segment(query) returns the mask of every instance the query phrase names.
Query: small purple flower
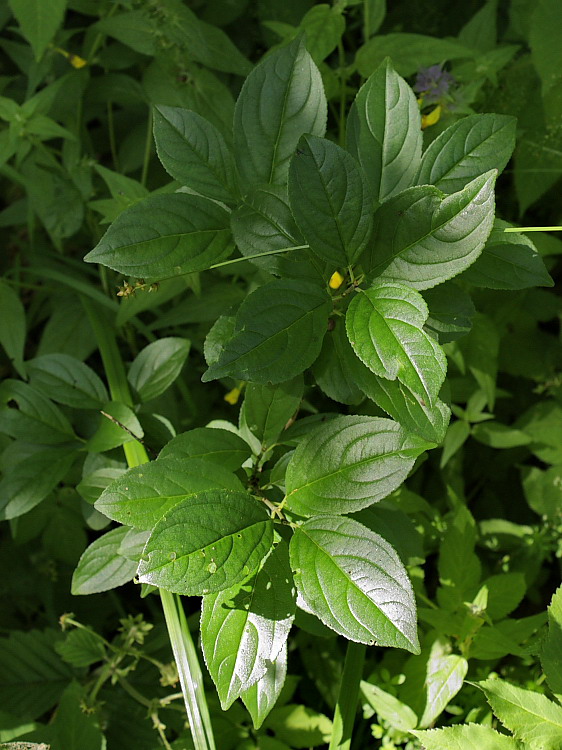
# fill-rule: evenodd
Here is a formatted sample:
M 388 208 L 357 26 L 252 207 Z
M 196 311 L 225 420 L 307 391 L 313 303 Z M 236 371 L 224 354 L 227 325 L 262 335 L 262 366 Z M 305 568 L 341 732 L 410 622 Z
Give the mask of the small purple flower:
M 413 87 L 414 91 L 423 95 L 424 104 L 431 104 L 436 103 L 443 99 L 448 93 L 450 88 L 456 81 L 454 77 L 448 72 L 443 69 L 441 64 L 437 64 L 426 68 L 421 68 L 418 73 Z

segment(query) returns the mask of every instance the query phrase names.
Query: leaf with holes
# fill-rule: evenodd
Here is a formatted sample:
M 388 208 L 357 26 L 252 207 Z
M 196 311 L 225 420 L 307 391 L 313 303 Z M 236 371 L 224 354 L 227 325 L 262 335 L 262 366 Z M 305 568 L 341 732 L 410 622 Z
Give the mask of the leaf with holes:
M 296 529 L 290 544 L 291 562 L 298 591 L 308 609 L 333 630 L 353 641 L 405 649 L 413 653 L 420 653 L 417 633 L 415 599 L 407 573 L 395 550 L 381 537 L 357 522 L 345 517 L 326 516 L 311 519 Z

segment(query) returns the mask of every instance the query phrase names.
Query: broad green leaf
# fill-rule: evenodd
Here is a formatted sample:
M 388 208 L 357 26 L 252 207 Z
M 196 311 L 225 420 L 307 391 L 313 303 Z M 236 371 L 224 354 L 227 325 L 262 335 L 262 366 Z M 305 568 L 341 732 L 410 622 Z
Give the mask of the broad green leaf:
M 562 519 L 562 466 L 556 465 L 544 470 L 534 467 L 525 467 L 522 474 L 522 485 L 526 500 L 531 509 L 543 518 L 555 523 Z
M 128 528 L 123 526 L 107 532 L 90 544 L 81 557 L 77 567 L 73 574 L 71 591 L 73 595 L 86 595 L 106 591 L 122 585 L 130 581 L 134 578 L 137 568 L 137 562 L 130 561 L 118 554 L 119 547 L 128 532 Z
M 340 416 L 317 428 L 298 447 L 292 457 L 287 470 L 286 482 L 288 507 L 300 515 L 335 514 L 357 511 L 387 496 L 405 480 L 417 457 L 425 450 L 433 446 L 416 436 L 409 434 L 395 422 L 385 419 L 362 416 Z
M 517 608 L 524 596 L 526 591 L 526 584 L 525 579 L 522 573 L 501 573 L 490 577 L 484 580 L 483 585 L 486 586 L 488 594 L 488 601 L 486 609 L 486 613 L 494 620 L 501 620 Z
M 141 440 L 144 436 L 143 429 L 134 411 L 129 407 L 118 401 L 111 401 L 103 405 L 100 411 L 99 425 L 96 431 L 89 439 L 86 444 L 87 450 L 91 453 L 99 453 L 110 450 L 136 439 Z
M 309 282 L 288 279 L 274 281 L 260 287 L 246 298 L 237 312 L 234 334 L 224 347 L 217 362 L 209 367 L 201 380 L 205 382 L 229 375 L 242 380 L 275 384 L 289 379 L 301 373 L 314 362 L 320 351 L 331 307 L 331 299 L 324 289 Z
M 441 344 L 447 343 L 457 339 L 468 333 L 472 326 L 472 318 L 476 311 L 470 296 L 459 286 L 452 282 L 447 282 L 424 292 L 423 296 L 429 308 L 429 315 L 424 327 Z
M 62 23 L 67 5 L 67 0 L 49 0 L 48 4 L 41 0 L 9 0 L 9 4 L 23 35 L 32 47 L 36 62 L 40 60 Z
M 73 677 L 73 671 L 56 652 L 55 645 L 61 638 L 61 633 L 51 629 L 43 631 L 33 630 L 26 632 L 14 630 L 6 637 L 0 638 L 0 672 L 2 676 L 0 683 L 0 698 L 2 710 L 26 718 L 38 718 L 57 703 L 61 694 Z
M 543 694 L 528 690 L 512 684 L 498 678 L 490 678 L 477 684 L 483 690 L 492 709 L 503 725 L 513 732 L 516 738 L 527 744 L 530 750 L 559 750 L 562 733 L 562 707 L 550 700 Z
M 148 344 L 137 356 L 131 365 L 128 375 L 128 379 L 142 402 L 149 401 L 163 394 L 179 375 L 188 355 L 190 348 L 190 341 L 177 337 L 165 337 Z
M 126 209 L 110 227 L 95 248 L 85 256 L 85 261 L 105 265 L 123 274 L 152 279 L 157 279 L 204 270 L 228 257 L 232 250 L 231 236 L 228 227 L 229 213 L 216 203 L 205 198 L 183 193 L 165 195 L 152 195 Z
M 520 750 L 519 744 L 511 737 L 501 734 L 490 727 L 478 724 L 469 723 L 461 725 L 452 726 L 441 729 L 420 730 L 416 731 L 410 730 L 422 743 L 425 750 Z
M 92 505 L 99 497 L 102 491 L 114 480 L 126 473 L 124 468 L 116 466 L 104 466 L 87 473 L 85 465 L 81 482 L 76 485 L 76 490 L 85 501 Z
M 451 278 L 465 270 L 478 257 L 491 230 L 494 213 L 494 184 L 496 175 L 494 171 L 476 178 L 460 192 L 445 196 L 436 188 L 429 186 L 413 187 L 390 199 L 378 209 L 375 215 L 375 226 L 371 251 L 366 264 L 371 276 L 380 276 L 382 280 L 403 282 L 419 290 L 428 289 Z
M 263 676 L 249 688 L 241 693 L 241 698 L 252 718 L 254 728 L 259 729 L 273 708 L 281 692 L 285 681 L 287 669 L 287 647 L 285 643 L 274 660 L 267 663 L 266 670 Z
M 240 414 L 240 424 L 245 426 L 258 440 L 262 446 L 270 446 L 276 441 L 288 422 L 295 414 L 299 407 L 303 395 L 304 385 L 302 376 L 298 376 L 292 380 L 273 386 L 249 383 L 246 388 L 244 400 Z
M 356 359 L 345 332 L 345 323 L 344 319 L 336 318 L 334 322 L 334 329 L 326 334 L 320 355 L 314 364 L 313 371 L 316 382 L 325 394 L 330 398 L 338 402 L 346 404 L 358 404 L 363 400 L 364 396 L 355 378 L 350 363 L 352 359 Z
M 263 183 L 285 184 L 290 160 L 301 136 L 306 133 L 323 137 L 326 128 L 327 106 L 320 74 L 305 47 L 302 39 L 298 38 L 285 47 L 273 52 L 258 64 L 245 81 L 236 105 L 234 120 L 234 141 L 236 162 L 240 178 L 245 190 Z
M 345 30 L 345 20 L 342 13 L 344 7 L 338 6 L 331 6 L 325 3 L 321 3 L 310 8 L 302 18 L 298 28 L 305 32 L 306 46 L 314 61 L 319 64 L 336 48 Z
M 242 490 L 242 486 L 238 478 L 227 469 L 200 458 L 193 457 L 185 458 L 167 454 L 169 456 L 130 469 L 110 484 L 103 492 L 95 504 L 96 509 L 112 519 L 137 529 L 149 529 L 175 506 L 203 490 L 217 489 Z
M 38 390 L 21 381 L 6 379 L 0 386 L 0 431 L 5 433 L 16 439 L 46 444 L 53 444 L 71 441 L 75 439 L 74 432 L 70 423 L 61 411 L 46 397 Z
M 559 701 L 562 701 L 562 587 L 559 587 L 553 596 L 548 609 L 548 634 L 542 643 L 541 656 L 541 662 L 546 678 L 548 685 Z
M 356 354 L 375 375 L 391 380 L 398 380 L 424 405 L 433 407 L 446 374 L 447 362 L 443 349 L 422 329 L 429 312 L 423 297 L 411 288 L 400 284 L 382 283 L 362 291 L 353 298 L 346 314 L 347 335 Z
M 25 310 L 18 294 L 4 281 L 0 280 L 0 343 L 19 374 L 24 378 L 25 372 L 23 357 L 26 333 L 26 323 Z
M 59 483 L 69 471 L 77 455 L 73 450 L 57 448 L 48 448 L 33 453 L 19 462 L 14 466 L 4 472 L 0 484 L 0 520 L 12 519 L 23 515 L 40 503 Z
M 510 226 L 505 222 L 497 220 L 480 256 L 462 275 L 462 279 L 476 286 L 504 290 L 513 290 L 526 288 L 534 286 L 552 286 L 554 282 L 547 271 L 543 260 L 532 241 L 522 234 L 504 232 L 504 228 Z
M 396 551 L 405 566 L 419 565 L 425 558 L 422 542 L 423 538 L 409 515 L 399 508 L 394 507 L 396 497 L 392 496 L 384 503 L 374 505 L 355 513 L 352 517 L 366 527 L 384 538 Z
M 381 202 L 412 185 L 420 163 L 422 143 L 421 118 L 415 95 L 407 84 L 393 69 L 388 59 L 377 68 L 360 89 L 350 110 L 347 126 L 347 148 L 357 158 L 363 169 L 376 201 Z
M 234 433 L 224 429 L 216 428 L 196 428 L 187 432 L 179 434 L 163 447 L 159 455 L 159 459 L 170 457 L 182 459 L 187 458 L 199 458 L 221 466 L 230 471 L 235 471 L 252 455 L 250 447 L 244 440 Z
M 106 650 L 101 638 L 90 630 L 80 628 L 68 632 L 64 640 L 59 642 L 55 645 L 55 649 L 64 660 L 64 661 L 77 667 L 84 667 L 104 660 L 106 654 Z
M 399 73 L 404 76 L 412 75 L 421 68 L 449 60 L 464 59 L 474 57 L 475 51 L 455 41 L 417 34 L 405 33 L 391 33 L 386 35 L 378 35 L 371 39 L 358 50 L 356 57 L 357 68 L 362 76 L 366 78 L 388 57 L 392 60 L 394 66 Z
M 350 640 L 373 645 L 403 648 L 413 653 L 419 653 L 414 595 L 405 569 L 394 549 L 381 537 L 357 522 L 345 517 L 326 516 L 311 519 L 296 529 L 290 543 L 291 563 L 298 591 L 309 609 L 325 624 Z
M 179 182 L 206 197 L 228 203 L 233 202 L 236 194 L 234 161 L 222 135 L 215 126 L 195 112 L 183 108 L 159 106 L 155 108 L 154 121 L 154 135 L 158 156 L 166 171 Z
M 254 189 L 244 198 L 244 202 L 231 214 L 231 226 L 235 241 L 241 253 L 246 256 L 254 256 L 277 250 L 301 246 L 304 242 L 289 208 L 286 186 L 272 185 L 264 185 Z M 250 260 L 253 264 L 278 276 L 301 276 L 308 275 L 310 266 L 309 253 L 306 249 L 302 248 L 288 253 L 266 255 Z
M 53 725 L 59 743 L 59 747 L 65 750 L 106 750 L 106 740 L 100 729 L 97 719 L 82 708 L 87 698 L 86 690 L 79 683 L 74 681 L 64 692 L 61 698 Z
M 296 222 L 312 251 L 324 261 L 328 261 L 335 266 L 344 267 L 355 263 L 370 239 L 372 228 L 373 201 L 365 180 L 356 162 L 348 152 L 329 140 L 308 135 L 304 135 L 299 141 L 297 150 L 290 163 L 288 188 L 291 209 Z
M 460 505 L 451 514 L 448 519 L 446 532 L 441 543 L 438 564 L 438 568 L 441 587 L 438 591 L 438 601 L 441 607 L 453 611 L 464 601 L 474 594 L 480 579 L 481 566 L 479 558 L 474 553 L 476 534 L 475 522 L 469 510 L 464 505 Z
M 139 580 L 183 595 L 202 595 L 221 591 L 242 581 L 255 571 L 272 546 L 273 536 L 273 525 L 265 506 L 245 493 L 220 489 L 201 492 L 171 509 L 155 526 L 145 548 L 138 571 Z
M 383 690 L 378 686 L 365 681 L 361 681 L 361 692 L 364 698 L 375 711 L 379 719 L 383 719 L 389 723 L 392 727 L 406 732 L 414 728 L 417 724 L 418 718 L 412 709 L 406 704 L 397 699 L 395 696 Z
M 264 725 L 265 730 L 273 730 L 276 738 L 287 744 L 288 747 L 308 749 L 314 747 L 325 746 L 330 740 L 332 733 L 332 721 L 325 715 L 303 705 L 288 704 L 282 707 L 274 709 L 267 718 Z M 270 750 L 278 750 L 273 745 Z
M 434 185 L 447 194 L 458 192 L 470 182 L 480 175 L 494 169 L 501 173 L 511 157 L 515 144 L 516 117 L 488 113 L 471 115 L 460 119 L 444 131 L 432 142 L 424 153 L 416 180 L 418 185 Z
M 207 667 L 216 686 L 223 710 L 228 709 L 234 701 L 265 675 L 269 664 L 274 662 L 286 642 L 296 609 L 294 587 L 286 542 L 281 541 L 253 577 L 244 582 L 217 593 L 204 596 L 201 613 L 202 650 Z
M 77 359 L 66 354 L 51 354 L 41 356 L 29 361 L 27 365 L 31 385 L 41 391 L 48 397 L 57 402 L 68 406 L 80 409 L 100 409 L 109 398 L 105 386 L 97 374 L 89 367 Z
M 438 399 L 434 407 L 424 405 L 401 383 L 397 380 L 392 381 L 378 377 L 355 356 L 348 363 L 352 372 L 354 381 L 364 394 L 400 424 L 404 429 L 438 445 L 443 441 L 450 417 L 450 409 Z
M 430 726 L 460 690 L 468 669 L 468 663 L 466 659 L 456 654 L 445 653 L 439 641 L 437 641 L 432 648 L 427 663 L 425 685 L 425 705 L 423 713 L 419 721 L 419 727 L 424 728 Z

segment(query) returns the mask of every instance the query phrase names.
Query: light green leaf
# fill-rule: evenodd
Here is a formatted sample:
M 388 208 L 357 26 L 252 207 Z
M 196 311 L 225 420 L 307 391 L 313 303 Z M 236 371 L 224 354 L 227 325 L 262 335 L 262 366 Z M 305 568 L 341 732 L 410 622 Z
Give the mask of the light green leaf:
M 382 280 L 404 282 L 418 290 L 428 289 L 451 278 L 466 269 L 478 257 L 491 230 L 494 213 L 494 184 L 496 175 L 495 170 L 476 178 L 461 191 L 444 197 L 439 190 L 431 186 L 413 187 L 390 199 L 378 209 L 375 215 L 375 226 L 371 253 L 366 265 L 371 271 L 371 277 L 379 274 Z
M 236 105 L 234 120 L 234 139 L 236 163 L 241 181 L 246 190 L 262 183 L 285 184 L 290 159 L 303 132 L 323 137 L 326 128 L 327 106 L 320 74 L 305 47 L 302 39 L 298 38 L 285 47 L 273 52 L 260 62 L 245 81 Z
M 447 524 L 447 529 L 441 543 L 438 565 L 439 576 L 442 588 L 438 589 L 438 600 L 441 607 L 453 611 L 464 601 L 474 595 L 480 579 L 481 566 L 479 558 L 474 553 L 476 534 L 475 522 L 469 510 L 463 505 L 459 505 L 448 517 Z
M 471 58 L 475 55 L 474 51 L 457 42 L 419 34 L 403 33 L 392 33 L 385 35 L 378 35 L 371 39 L 358 50 L 356 57 L 356 64 L 361 75 L 366 78 L 381 64 L 386 57 L 391 58 L 394 66 L 399 73 L 404 76 L 412 75 L 420 68 L 450 60 Z
M 265 674 L 249 688 L 241 693 L 241 699 L 249 712 L 255 729 L 259 729 L 277 702 L 285 681 L 287 669 L 287 646 L 285 642 L 274 661 L 267 663 Z
M 48 4 L 41 0 L 9 0 L 9 4 L 23 35 L 32 47 L 36 61 L 40 60 L 63 21 L 68 0 L 49 0 Z
M 470 115 L 459 120 L 445 130 L 432 142 L 424 153 L 416 180 L 418 185 L 434 185 L 447 194 L 458 192 L 480 175 L 493 169 L 501 173 L 512 155 L 515 143 L 516 118 L 510 116 L 486 113 Z
M 159 455 L 159 459 L 170 457 L 182 459 L 187 458 L 199 458 L 221 466 L 230 471 L 235 471 L 252 455 L 250 446 L 235 433 L 219 428 L 196 428 L 187 432 L 179 434 L 163 447 Z
M 137 563 L 126 559 L 118 554 L 118 550 L 124 538 L 128 532 L 128 528 L 123 526 L 112 530 L 104 534 L 93 542 L 83 553 L 73 574 L 71 591 L 73 595 L 86 595 L 106 591 L 120 586 L 132 580 L 136 574 Z
M 339 6 L 331 6 L 325 3 L 321 3 L 310 8 L 302 18 L 298 28 L 305 32 L 306 46 L 315 63 L 319 64 L 335 49 L 345 30 L 345 20 L 342 14 L 343 7 Z
M 491 576 L 483 581 L 483 585 L 487 587 L 488 600 L 486 611 L 489 617 L 495 620 L 501 620 L 517 608 L 524 596 L 527 588 L 524 575 L 516 572 L 514 573 L 503 573 Z
M 286 279 L 273 281 L 259 288 L 247 297 L 237 312 L 234 334 L 224 347 L 217 362 L 209 367 L 202 379 L 204 383 L 228 375 L 243 380 L 275 384 L 289 379 L 301 373 L 314 362 L 320 351 L 332 305 L 330 297 L 323 288 L 306 281 Z
M 204 270 L 228 257 L 232 251 L 231 236 L 228 227 L 229 213 L 216 203 L 205 198 L 183 193 L 165 195 L 152 195 L 126 209 L 110 227 L 95 248 L 85 256 L 85 261 L 105 265 L 123 274 L 157 280 L 162 278 Z
M 297 150 L 290 163 L 288 188 L 291 209 L 296 222 L 312 251 L 324 261 L 328 261 L 335 266 L 344 267 L 355 263 L 370 239 L 372 228 L 373 201 L 364 178 L 357 164 L 351 155 L 333 142 L 305 134 L 299 141 Z
M 240 695 L 265 676 L 269 664 L 274 662 L 286 642 L 292 623 L 296 607 L 296 597 L 286 542 L 281 541 L 251 579 L 219 592 L 204 596 L 201 614 L 202 649 L 207 667 L 216 686 L 223 710 L 227 710 Z
M 60 631 L 49 630 L 41 631 L 37 630 L 23 631 L 12 630 L 9 636 L 0 638 L 0 670 L 2 677 L 0 684 L 0 698 L 2 710 L 26 718 L 38 718 L 57 703 L 61 694 L 73 677 L 73 671 L 56 652 L 55 645 L 61 638 Z
M 58 747 L 68 750 L 106 750 L 106 740 L 100 729 L 96 718 L 82 709 L 86 698 L 86 690 L 75 681 L 66 688 L 61 698 L 53 725 L 59 743 Z
M 487 726 L 469 723 L 468 724 L 453 726 L 442 729 L 436 729 L 417 731 L 409 730 L 423 743 L 425 750 L 519 750 L 520 746 L 514 739 L 502 734 Z
M 0 482 L 0 519 L 11 519 L 21 516 L 39 504 L 59 483 L 69 471 L 76 457 L 76 453 L 72 450 L 67 448 L 47 448 L 33 453 L 5 471 Z
M 110 450 L 136 439 L 142 440 L 144 434 L 143 429 L 134 411 L 123 403 L 116 401 L 112 401 L 105 404 L 100 412 L 100 419 L 98 428 L 86 444 L 87 450 L 91 453 L 99 453 Z
M 438 345 L 423 329 L 429 311 L 423 297 L 412 288 L 399 284 L 386 283 L 376 285 L 357 294 L 352 300 L 346 315 L 347 335 L 356 354 L 377 376 L 392 380 L 398 379 L 424 405 L 433 407 L 446 374 L 447 362 L 444 352 Z
M 25 369 L 23 361 L 23 357 L 26 333 L 26 323 L 25 310 L 18 294 L 4 281 L 0 280 L 0 343 L 19 374 L 25 378 Z
M 64 640 L 56 643 L 55 648 L 57 652 L 61 655 L 64 661 L 76 667 L 84 667 L 102 661 L 106 655 L 106 650 L 100 637 L 89 630 L 80 628 L 68 632 Z
M 443 450 L 440 462 L 440 469 L 444 468 L 452 457 L 460 450 L 470 435 L 471 431 L 469 423 L 462 419 L 459 419 L 449 424 L 448 429 L 443 442 Z
M 201 595 L 220 591 L 242 581 L 255 571 L 272 546 L 273 536 L 273 525 L 265 506 L 245 493 L 220 489 L 198 493 L 182 503 L 173 507 L 155 526 L 145 548 L 138 571 L 139 580 L 183 595 Z
M 562 701 L 562 587 L 559 587 L 553 596 L 548 609 L 548 634 L 542 643 L 541 656 L 541 662 L 546 678 L 548 685 L 559 701 Z
M 218 489 L 242 490 L 242 486 L 238 478 L 226 468 L 200 458 L 183 458 L 169 456 L 130 469 L 110 484 L 103 492 L 95 504 L 96 509 L 108 517 L 121 523 L 140 529 L 149 529 L 175 506 L 203 490 Z
M 62 404 L 79 409 L 100 409 L 109 398 L 106 388 L 97 374 L 89 367 L 74 357 L 61 353 L 44 355 L 31 360 L 27 364 L 31 385 L 41 391 L 50 398 Z
M 559 750 L 562 733 L 562 707 L 550 700 L 543 694 L 519 687 L 497 678 L 490 678 L 477 684 L 483 690 L 492 709 L 501 722 L 519 739 L 527 745 L 530 750 Z
M 270 729 L 274 731 L 277 738 L 292 748 L 307 748 L 325 746 L 330 740 L 332 733 L 332 721 L 323 714 L 302 705 L 289 704 L 282 707 L 274 709 L 267 719 L 264 725 L 265 730 Z M 277 750 L 277 747 L 272 747 L 271 750 Z
M 222 135 L 215 126 L 195 112 L 183 108 L 159 106 L 155 108 L 154 121 L 154 135 L 158 156 L 166 171 L 179 182 L 206 197 L 231 204 L 236 196 L 235 168 L 232 156 Z
M 522 234 L 504 232 L 504 228 L 510 226 L 505 222 L 497 220 L 480 256 L 462 275 L 462 279 L 476 286 L 504 290 L 513 290 L 526 288 L 534 286 L 553 286 L 554 282 L 547 271 L 543 260 L 532 241 Z
M 29 441 L 31 436 L 36 443 L 51 444 L 73 441 L 75 437 L 71 424 L 60 410 L 47 398 L 39 391 L 21 381 L 6 379 L 0 385 L 0 432 L 4 432 L 14 438 Z
M 414 728 L 417 724 L 418 718 L 412 709 L 406 704 L 397 699 L 395 696 L 383 690 L 378 686 L 365 681 L 360 681 L 361 691 L 364 698 L 375 711 L 379 719 L 383 719 L 389 723 L 392 727 L 405 732 Z
M 472 436 L 477 440 L 485 445 L 498 449 L 505 449 L 529 444 L 531 440 L 530 436 L 523 431 L 495 421 L 488 421 L 473 426 L 472 431 Z
M 394 70 L 387 59 L 375 71 L 360 89 L 350 110 L 347 126 L 347 148 L 357 158 L 363 169 L 376 201 L 381 202 L 412 185 L 420 163 L 422 143 L 421 118 L 415 95 L 407 84 Z
M 397 380 L 392 381 L 378 377 L 355 356 L 348 363 L 352 371 L 354 380 L 363 393 L 400 424 L 405 430 L 418 435 L 434 444 L 438 444 L 443 441 L 450 416 L 450 410 L 442 401 L 437 400 L 434 407 L 424 405 L 412 394 L 410 390 Z
M 405 480 L 417 457 L 425 450 L 433 446 L 415 435 L 410 435 L 395 422 L 385 419 L 362 416 L 340 416 L 317 428 L 300 444 L 292 457 L 287 470 L 286 482 L 287 492 L 287 506 L 301 515 L 336 514 L 357 511 L 387 496 Z
M 298 591 L 308 609 L 328 626 L 350 640 L 373 645 L 403 648 L 413 653 L 419 653 L 414 595 L 405 569 L 394 549 L 381 537 L 357 522 L 345 517 L 326 516 L 311 519 L 296 529 L 290 543 L 291 563 Z
M 148 344 L 137 356 L 131 365 L 128 375 L 128 379 L 143 403 L 149 401 L 163 394 L 179 375 L 188 355 L 190 348 L 190 341 L 177 337 L 165 337 Z
M 418 724 L 422 728 L 430 726 L 460 690 L 468 669 L 468 663 L 466 659 L 456 654 L 445 653 L 440 642 L 436 641 L 431 650 L 427 663 L 425 685 L 425 708 Z
M 524 494 L 530 508 L 543 518 L 547 518 L 556 524 L 562 517 L 562 466 L 556 465 L 544 470 L 534 467 L 525 467 L 522 474 L 522 482 Z
M 262 446 L 270 446 L 276 441 L 288 422 L 295 414 L 299 407 L 303 395 L 304 385 L 302 376 L 298 376 L 292 380 L 273 386 L 249 383 L 246 388 L 244 400 L 240 414 L 240 424 L 250 431 L 258 440 Z

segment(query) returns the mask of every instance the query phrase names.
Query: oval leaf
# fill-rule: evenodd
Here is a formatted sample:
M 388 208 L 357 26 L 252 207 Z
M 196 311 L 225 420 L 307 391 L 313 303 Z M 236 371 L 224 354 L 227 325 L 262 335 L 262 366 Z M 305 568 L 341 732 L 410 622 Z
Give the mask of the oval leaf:
M 301 138 L 295 155 L 291 161 L 289 172 L 289 196 L 292 213 L 311 250 L 323 260 L 330 262 L 336 266 L 348 266 L 357 260 L 370 238 L 372 227 L 372 199 L 365 180 L 356 162 L 350 154 L 332 142 L 325 139 L 306 135 Z
M 71 593 L 75 595 L 84 595 L 102 592 L 118 587 L 132 580 L 136 574 L 137 563 L 129 560 L 118 554 L 119 547 L 130 529 L 124 526 L 109 531 L 94 541 L 83 553 L 73 574 Z
M 429 313 L 427 306 L 422 296 L 414 290 L 403 285 L 387 283 L 377 285 L 356 295 L 349 306 L 346 316 L 347 334 L 355 353 L 377 376 L 392 380 L 398 379 L 425 405 L 434 405 L 446 374 L 447 362 L 444 352 L 434 340 L 422 329 Z
M 148 344 L 137 356 L 131 365 L 128 375 L 128 379 L 143 403 L 151 400 L 163 394 L 179 375 L 188 355 L 190 348 L 190 341 L 177 337 L 165 337 Z
M 231 471 L 236 471 L 252 454 L 250 446 L 236 434 L 227 430 L 219 428 L 196 428 L 187 432 L 179 434 L 164 446 L 159 455 L 159 460 L 165 457 L 184 458 L 200 458 L 213 463 L 218 464 Z
M 60 353 L 40 356 L 27 363 L 31 384 L 53 400 L 70 407 L 86 409 L 100 409 L 109 398 L 105 386 L 98 376 L 92 369 L 76 358 L 65 354 Z
M 126 275 L 155 279 L 205 270 L 214 264 L 225 259 L 232 251 L 228 212 L 216 203 L 203 197 L 182 193 L 164 195 L 152 195 L 128 208 L 115 220 L 95 248 L 84 257 L 87 262 L 99 263 Z
M 196 495 L 171 509 L 156 525 L 146 545 L 138 570 L 139 580 L 183 595 L 202 595 L 220 591 L 242 581 L 255 571 L 270 549 L 273 541 L 273 524 L 264 506 L 245 493 L 225 490 L 210 490 Z
M 381 537 L 357 522 L 347 518 L 325 516 L 309 520 L 295 531 L 290 545 L 291 561 L 298 590 L 310 611 L 329 627 L 350 640 L 373 645 L 403 648 L 413 653 L 419 653 L 414 594 L 405 569 L 394 549 Z
M 287 507 L 301 515 L 345 513 L 359 510 L 387 496 L 405 480 L 418 455 L 433 446 L 416 436 L 409 434 L 395 422 L 385 419 L 363 416 L 340 416 L 314 430 L 298 447 L 291 459 L 286 474 Z

